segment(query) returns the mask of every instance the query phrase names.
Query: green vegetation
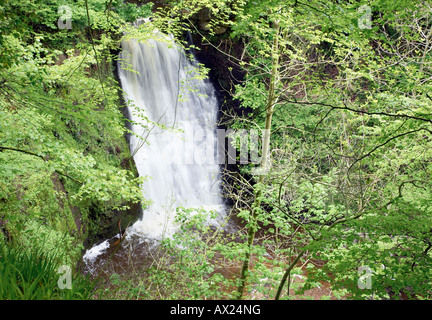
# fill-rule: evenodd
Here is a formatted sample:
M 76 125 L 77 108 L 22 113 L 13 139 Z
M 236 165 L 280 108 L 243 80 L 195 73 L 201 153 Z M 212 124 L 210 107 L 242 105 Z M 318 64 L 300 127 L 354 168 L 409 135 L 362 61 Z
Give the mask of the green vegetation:
M 71 284 L 70 288 L 66 288 L 66 281 L 62 284 L 61 277 L 63 273 L 58 262 L 61 257 L 58 256 L 51 251 L 48 252 L 36 249 L 29 252 L 24 252 L 17 248 L 2 248 L 0 252 L 1 257 L 0 264 L 0 299 L 5 300 L 57 300 L 61 299 L 72 300 L 85 300 L 90 298 L 93 294 L 95 287 L 95 282 L 84 276 L 77 274 L 71 280 Z
M 250 296 L 251 289 L 256 283 L 255 270 L 266 268 L 264 262 L 255 263 L 252 271 L 249 264 L 260 257 L 256 247 L 267 247 L 266 252 L 286 262 L 272 298 L 290 299 L 287 289 L 296 267 L 306 266 L 307 279 L 302 292 L 320 281 L 330 283 L 336 295 L 354 299 L 430 298 L 431 274 L 427 267 L 431 261 L 431 212 L 429 207 L 430 171 L 431 98 L 429 92 L 431 34 L 430 15 L 431 3 L 422 1 L 403 2 L 371 1 L 367 3 L 328 1 L 218 1 L 170 1 L 168 29 L 172 31 L 185 25 L 201 35 L 205 44 L 214 46 L 234 67 L 243 71 L 244 79 L 232 85 L 231 95 L 237 99 L 244 111 L 228 114 L 224 121 L 236 129 L 261 129 L 263 138 L 261 148 L 262 162 L 258 165 L 240 166 L 240 174 L 227 172 L 235 182 L 225 193 L 235 204 L 232 213 L 245 220 L 247 231 L 243 244 L 231 247 L 243 262 L 236 297 Z M 358 285 L 360 269 L 366 265 L 372 270 L 373 285 L 370 289 Z M 198 26 L 195 16 L 207 12 L 207 24 Z M 221 25 L 230 30 L 218 37 Z M 172 23 L 172 16 L 178 17 L 179 24 Z
M 324 1 L 170 0 L 165 8 L 155 11 L 151 22 L 134 29 L 129 23 L 151 14 L 151 4 L 138 5 L 118 0 L 52 1 L 5 0 L 0 5 L 0 294 L 3 299 L 86 299 L 100 297 L 119 299 L 283 299 L 312 298 L 316 286 L 326 282 L 332 291 L 319 296 L 324 299 L 431 299 L 432 246 L 431 173 L 432 96 L 430 92 L 432 33 L 430 1 Z M 143 41 L 154 36 L 154 28 L 173 35 L 180 44 L 184 44 L 184 33 L 189 30 L 231 65 L 221 72 L 229 75 L 235 67 L 243 76 L 242 80 L 228 77 L 232 82 L 228 94 L 240 107 L 226 106 L 222 122 L 234 129 L 259 129 L 262 135 L 260 164 L 238 165 L 238 170 L 223 172 L 228 182 L 223 194 L 233 203 L 230 216 L 244 227 L 232 233 L 206 225 L 206 212 L 194 213 L 179 207 L 177 218 L 182 227 L 179 233 L 161 243 L 149 266 L 135 268 L 128 274 L 113 273 L 97 293 L 92 282 L 75 272 L 73 290 L 57 290 L 58 266 L 75 265 L 82 255 L 83 241 L 100 231 L 102 221 L 140 201 L 145 205 L 139 187 L 145 177 L 137 179 L 124 135 L 127 131 L 122 113 L 121 93 L 114 69 L 120 41 L 125 35 Z M 360 271 L 370 270 L 371 285 L 361 286 Z
M 21 265 L 25 268 L 37 267 L 32 261 L 37 258 L 32 252 L 47 253 L 56 248 L 63 264 L 75 265 L 81 256 L 84 242 L 99 232 L 102 219 L 111 219 L 115 212 L 127 210 L 132 203 L 142 200 L 139 184 L 142 179 L 137 179 L 130 160 L 129 149 L 125 139 L 125 120 L 121 112 L 122 107 L 120 89 L 114 74 L 115 59 L 122 33 L 121 25 L 136 19 L 138 15 L 148 16 L 151 6 L 143 6 L 139 9 L 122 1 L 112 1 L 107 9 L 105 1 L 80 1 L 69 4 L 64 1 L 22 1 L 8 0 L 1 3 L 0 26 L 0 224 L 0 247 L 19 247 L 30 256 L 17 257 L 18 264 L 12 272 L 22 272 Z M 51 282 L 53 266 L 49 265 L 51 257 L 47 256 L 48 278 Z M 44 297 L 29 289 L 22 297 Z M 71 17 L 63 16 L 64 10 L 73 12 Z M 67 27 L 67 19 L 71 19 L 71 28 Z M 90 296 L 83 291 L 83 297 Z M 69 297 L 62 294 L 57 297 Z

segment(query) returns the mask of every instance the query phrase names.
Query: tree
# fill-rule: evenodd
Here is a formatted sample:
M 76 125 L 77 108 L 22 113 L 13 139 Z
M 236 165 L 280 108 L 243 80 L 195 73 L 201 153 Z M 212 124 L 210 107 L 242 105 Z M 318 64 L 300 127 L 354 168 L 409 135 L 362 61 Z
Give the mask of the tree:
M 213 27 L 223 24 L 230 26 L 230 34 L 245 43 L 242 57 L 227 56 L 245 69 L 247 75 L 243 84 L 236 87 L 236 94 L 244 107 L 251 111 L 249 119 L 237 118 L 232 127 L 239 128 L 261 127 L 264 133 L 262 166 L 267 166 L 267 151 L 271 155 L 272 168 L 254 182 L 254 197 L 237 202 L 243 204 L 239 211 L 249 224 L 248 248 L 240 278 L 239 297 L 244 288 L 255 231 L 265 225 L 277 226 L 278 234 L 293 236 L 293 230 L 302 229 L 301 238 L 280 282 L 276 295 L 279 299 L 292 270 L 301 259 L 318 259 L 327 261 L 323 268 L 311 268 L 309 280 L 328 280 L 337 288 L 348 288 L 351 297 L 360 298 L 373 293 L 375 297 L 385 298 L 410 286 L 415 294 L 429 295 L 429 272 L 424 268 L 430 259 L 430 211 L 426 205 L 429 182 L 429 165 L 430 102 L 428 81 L 430 72 L 430 24 L 426 12 L 431 9 L 427 2 L 416 1 L 408 5 L 401 2 L 373 1 L 365 8 L 356 3 L 329 1 L 294 1 L 281 5 L 279 1 L 243 2 L 223 2 L 216 6 L 210 1 L 181 2 L 171 13 L 182 21 L 192 21 L 191 15 L 206 7 L 211 12 L 206 39 L 214 36 Z M 357 288 L 358 268 L 368 264 L 377 274 L 374 288 L 365 291 Z M 401 261 L 409 261 L 404 269 L 399 267 Z M 243 174 L 254 173 L 249 169 L 243 168 Z M 250 180 L 246 182 L 242 187 L 251 188 Z M 219 19 L 217 12 L 224 12 Z
M 67 5 L 62 1 L 10 1 L 3 2 L 0 19 L 0 44 L 2 48 L 0 58 L 0 220 L 8 245 L 29 246 L 49 246 L 63 237 L 65 246 L 58 245 L 72 260 L 80 257 L 83 240 L 98 231 L 98 220 L 142 200 L 140 184 L 144 178 L 137 178 L 129 164 L 130 154 L 124 137 L 125 131 L 124 118 L 121 112 L 120 88 L 114 79 L 113 66 L 115 57 L 110 50 L 117 48 L 121 35 L 120 26 L 128 20 L 123 1 L 110 2 L 110 8 L 106 7 L 106 1 L 79 1 L 67 6 L 72 12 L 71 28 L 60 28 L 57 23 L 62 16 L 61 6 Z M 34 234 L 34 238 L 22 237 L 30 233 Z

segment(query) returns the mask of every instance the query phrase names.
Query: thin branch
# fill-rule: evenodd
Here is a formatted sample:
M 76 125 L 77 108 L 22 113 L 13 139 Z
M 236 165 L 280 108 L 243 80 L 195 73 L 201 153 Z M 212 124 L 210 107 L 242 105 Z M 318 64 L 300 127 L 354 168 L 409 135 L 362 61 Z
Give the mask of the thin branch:
M 93 50 L 95 54 L 95 58 L 97 66 L 98 72 L 98 77 L 101 84 L 101 87 L 103 94 L 106 100 L 106 96 L 104 87 L 103 82 L 101 77 L 101 73 L 100 66 L 97 53 L 94 42 L 92 31 L 91 22 L 90 17 L 88 4 L 88 0 L 85 0 L 86 10 L 88 22 L 89 32 L 91 42 Z
M 428 129 L 424 128 L 420 128 L 418 129 L 406 132 L 401 133 L 388 139 L 384 142 L 381 144 L 380 144 L 373 148 L 373 149 L 354 161 L 349 167 L 347 171 L 348 173 L 351 169 L 356 163 L 369 156 L 378 149 L 384 146 L 393 140 L 407 135 L 410 134 L 422 131 L 426 131 L 432 134 L 432 131 Z
M 300 259 L 305 253 L 308 250 L 305 248 L 304 247 L 287 269 L 284 274 L 281 281 L 276 295 L 275 300 L 279 300 L 280 298 L 281 293 L 287 279 L 290 274 L 290 273 Z
M 33 152 L 21 149 L 10 147 L 0 146 L 0 152 L 4 150 L 6 150 L 18 152 L 30 155 L 37 157 L 41 159 L 45 162 L 48 162 L 48 158 Z M 60 171 L 56 169 L 54 169 L 54 171 L 63 176 L 68 178 L 73 181 L 80 184 L 82 184 L 84 183 Z
M 0 146 L 0 152 L 4 150 L 7 150 L 19 152 L 34 156 L 41 158 L 45 162 L 49 161 L 48 160 L 47 158 L 43 156 L 33 152 L 16 148 L 10 147 Z
M 375 115 L 379 115 L 400 118 L 405 118 L 422 121 L 432 123 L 432 119 L 429 119 L 416 116 L 412 116 L 405 114 L 393 114 L 385 112 L 371 112 L 364 110 L 358 110 L 348 107 L 345 103 L 343 107 L 331 105 L 329 104 L 317 102 L 307 102 L 287 100 L 282 98 L 281 100 L 286 101 L 284 102 L 289 103 L 307 105 L 317 105 L 329 107 L 331 108 L 326 114 L 324 118 L 327 117 L 330 112 L 336 109 L 352 111 L 360 114 Z M 319 123 L 320 123 L 325 119 L 321 119 Z M 432 100 L 429 96 L 427 97 Z
M 308 4 L 300 2 L 297 0 L 296 1 L 294 5 L 295 7 L 298 4 L 300 4 L 304 6 L 306 6 L 314 10 L 323 14 L 330 20 L 333 25 L 334 23 L 330 16 L 326 13 L 325 12 L 318 9 Z

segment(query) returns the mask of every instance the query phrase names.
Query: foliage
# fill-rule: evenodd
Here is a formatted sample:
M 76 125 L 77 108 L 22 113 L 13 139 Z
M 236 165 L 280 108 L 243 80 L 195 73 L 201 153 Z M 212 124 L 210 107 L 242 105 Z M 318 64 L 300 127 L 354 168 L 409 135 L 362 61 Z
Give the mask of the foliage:
M 214 213 L 198 208 L 177 208 L 176 220 L 179 224 L 181 230 L 170 237 L 165 239 L 150 251 L 151 263 L 140 267 L 133 267 L 132 271 L 112 273 L 103 286 L 108 287 L 103 294 L 106 299 L 141 299 L 150 300 L 155 299 L 172 300 L 185 299 L 189 300 L 222 299 L 234 299 L 238 280 L 235 275 L 241 266 L 241 258 L 247 248 L 243 242 L 245 234 L 243 229 L 230 232 L 224 231 L 229 220 L 215 217 Z M 251 284 L 247 289 L 249 298 L 254 299 L 272 298 L 276 292 L 278 280 L 283 269 L 284 263 L 284 256 L 289 249 L 274 244 L 267 235 L 260 239 L 266 245 L 253 247 L 256 258 L 250 271 Z M 295 269 L 295 275 L 301 275 L 303 270 Z M 300 289 L 301 285 L 296 285 L 291 286 Z M 284 239 L 283 235 L 279 234 L 280 239 Z
M 137 178 L 130 163 L 131 156 L 125 137 L 127 131 L 122 113 L 121 90 L 114 76 L 115 59 L 122 33 L 122 26 L 139 17 L 149 17 L 151 4 L 138 7 L 134 4 L 117 1 L 108 2 L 100 0 L 85 0 L 72 2 L 47 0 L 29 1 L 7 0 L 1 4 L 0 25 L 0 126 L 0 218 L 2 242 L 19 246 L 25 250 L 33 248 L 45 253 L 57 247 L 67 263 L 74 263 L 80 258 L 83 240 L 98 231 L 99 218 L 112 214 L 113 210 L 127 210 L 131 204 L 143 200 L 140 185 L 145 177 Z
M 248 164 L 230 177 L 234 183 L 227 192 L 234 204 L 232 210 L 249 231 L 228 235 L 207 226 L 207 212 L 179 209 L 178 215 L 181 231 L 163 242 L 153 266 L 144 270 L 145 278 L 113 276 L 113 286 L 124 286 L 113 295 L 117 298 L 161 298 L 168 299 L 233 298 L 240 281 L 234 276 L 227 276 L 223 271 L 232 266 L 239 273 L 240 265 L 247 260 L 245 294 L 250 298 L 254 289 L 263 297 L 291 298 L 292 275 L 305 271 L 300 266 L 307 266 L 307 281 L 297 291 L 304 294 L 319 281 L 329 282 L 336 298 L 368 299 L 430 298 L 431 228 L 430 190 L 431 129 L 430 60 L 431 41 L 430 4 L 425 1 L 397 2 L 385 0 L 369 1 L 367 5 L 351 1 L 252 1 L 174 0 L 154 15 L 152 21 L 135 26 L 129 23 L 141 17 L 149 17 L 152 4 L 139 6 L 123 1 L 81 0 L 71 3 L 49 0 L 27 1 L 8 0 L 0 5 L 0 224 L 2 241 L 49 252 L 61 241 L 65 262 L 77 258 L 83 234 L 76 222 L 80 219 L 90 226 L 98 213 L 127 208 L 129 203 L 143 200 L 139 187 L 145 177 L 137 179 L 126 164 L 130 156 L 124 137 L 124 120 L 119 107 L 120 89 L 113 75 L 113 63 L 122 37 L 145 41 L 161 37 L 156 30 L 173 35 L 165 41 L 186 46 L 183 35 L 187 31 L 199 33 L 206 45 L 212 45 L 245 73 L 245 77 L 234 86 L 233 96 L 239 104 L 243 116 L 227 119 L 232 129 L 259 129 L 268 137 L 260 145 L 272 165 L 268 171 L 256 171 L 256 164 Z M 363 289 L 358 285 L 359 269 L 365 265 L 373 271 L 371 288 Z M 61 4 L 71 8 L 71 29 L 59 29 L 59 19 L 66 11 L 59 11 Z M 29 277 L 27 287 L 15 281 L 23 289 L 9 291 L 33 296 L 36 284 Z M 239 47 L 223 49 L 219 41 Z M 203 23 L 199 18 L 204 12 L 210 20 Z M 5 274 L 16 272 L 4 265 Z M 200 69 L 196 77 L 205 76 Z
M 295 245 L 289 242 L 285 244 L 298 249 L 291 257 L 280 283 L 280 290 L 298 262 L 318 259 L 326 262 L 322 268 L 310 267 L 309 281 L 325 280 L 346 297 L 355 299 L 374 298 L 380 299 L 397 298 L 403 295 L 430 297 L 430 274 L 426 267 L 430 258 L 430 215 L 428 191 L 430 187 L 430 111 L 431 101 L 428 84 L 430 69 L 430 3 L 422 1 L 403 2 L 371 1 L 365 7 L 356 2 L 314 1 L 253 1 L 221 2 L 197 0 L 189 7 L 189 2 L 173 1 L 175 8 L 170 11 L 179 21 L 196 22 L 193 16 L 204 10 L 210 11 L 210 22 L 200 32 L 205 43 L 222 51 L 214 31 L 222 24 L 230 26 L 229 35 L 237 45 L 242 44 L 241 53 L 234 57 L 232 47 L 226 50 L 227 59 L 245 71 L 246 77 L 235 86 L 235 95 L 247 116 L 234 117 L 230 123 L 234 129 L 268 129 L 269 106 L 273 106 L 271 122 L 271 169 L 263 179 L 254 173 L 252 164 L 241 168 L 242 177 L 233 176 L 236 185 L 229 192 L 237 206 L 238 216 L 256 231 L 266 230 L 287 235 L 300 227 L 302 231 Z M 358 269 L 366 264 L 375 272 L 373 289 L 365 291 L 357 287 Z M 256 279 L 249 278 L 250 283 L 256 283 Z
M 25 252 L 15 247 L 8 247 L 2 246 L 0 253 L 0 299 L 5 300 L 56 300 L 60 299 L 69 300 L 87 300 L 94 294 L 95 284 L 88 278 L 78 274 L 73 275 L 71 289 L 62 289 L 58 284 L 61 273 L 58 273 L 59 268 L 58 257 L 55 251 L 45 252 L 36 248 L 29 252 Z

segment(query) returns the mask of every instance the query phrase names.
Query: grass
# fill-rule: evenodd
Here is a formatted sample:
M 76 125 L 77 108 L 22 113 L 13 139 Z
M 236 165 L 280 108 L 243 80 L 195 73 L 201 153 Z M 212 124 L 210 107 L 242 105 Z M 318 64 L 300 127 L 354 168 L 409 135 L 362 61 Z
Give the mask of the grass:
M 54 254 L 48 254 L 35 250 L 29 252 L 16 248 L 12 248 L 4 246 L 0 250 L 0 300 L 86 300 L 91 299 L 95 291 L 95 283 L 85 276 L 78 274 L 71 274 L 71 288 L 66 288 L 62 285 L 65 272 L 59 272 L 59 257 Z

